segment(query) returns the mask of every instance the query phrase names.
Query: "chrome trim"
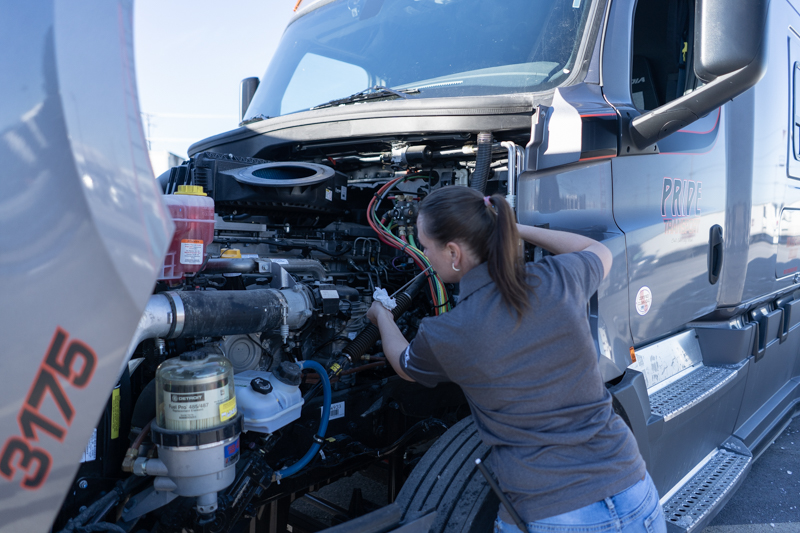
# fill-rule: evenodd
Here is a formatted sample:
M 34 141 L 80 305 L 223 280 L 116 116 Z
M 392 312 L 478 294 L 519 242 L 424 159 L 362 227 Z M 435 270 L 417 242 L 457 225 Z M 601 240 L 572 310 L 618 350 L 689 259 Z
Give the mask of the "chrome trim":
M 163 448 L 172 451 L 191 451 L 207 449 L 224 446 L 233 442 L 240 437 L 240 433 L 235 436 L 221 441 L 213 442 L 215 443 L 204 444 L 197 446 L 182 446 L 174 447 L 158 445 L 158 448 Z
M 125 357 L 118 372 L 117 381 L 121 378 L 135 350 L 139 343 L 146 339 L 161 337 L 166 337 L 172 329 L 173 315 L 172 306 L 169 299 L 161 293 L 150 297 L 132 338 Z
M 174 328 L 170 332 L 169 338 L 176 338 L 180 336 L 183 330 L 185 322 L 185 309 L 178 293 L 174 291 L 169 291 L 164 293 L 171 301 L 174 311 L 173 324 Z
M 519 154 L 517 145 L 510 141 L 504 141 L 499 144 L 505 148 L 506 148 L 508 161 L 507 166 L 507 191 L 506 200 L 514 211 L 516 209 L 516 183 L 518 174 L 520 170 L 519 163 Z

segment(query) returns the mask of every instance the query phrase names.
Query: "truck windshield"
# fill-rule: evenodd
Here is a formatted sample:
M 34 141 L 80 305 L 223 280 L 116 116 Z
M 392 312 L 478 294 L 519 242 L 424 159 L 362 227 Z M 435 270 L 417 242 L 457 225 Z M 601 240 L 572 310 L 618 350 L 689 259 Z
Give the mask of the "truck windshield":
M 273 117 L 308 109 L 354 94 L 376 85 L 407 93 L 409 98 L 491 95 L 547 90 L 563 82 L 573 68 L 592 0 L 333 0 L 303 15 L 288 26 L 246 114 L 245 121 L 259 116 Z M 399 98 L 387 92 L 386 99 Z

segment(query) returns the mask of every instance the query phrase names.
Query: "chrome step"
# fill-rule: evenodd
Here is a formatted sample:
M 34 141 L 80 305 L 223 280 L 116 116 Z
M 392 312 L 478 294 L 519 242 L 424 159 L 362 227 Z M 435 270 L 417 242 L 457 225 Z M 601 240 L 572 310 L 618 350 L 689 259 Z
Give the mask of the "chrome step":
M 707 525 L 708 521 L 718 512 L 720 507 L 737 487 L 740 480 L 752 461 L 752 457 L 736 453 L 723 449 L 718 449 L 716 453 L 690 478 L 662 504 L 669 532 L 691 533 Z
M 660 415 L 667 421 L 677 416 L 711 395 L 737 376 L 738 370 L 729 368 L 704 366 L 699 367 L 677 380 L 649 395 L 651 411 L 652 415 Z

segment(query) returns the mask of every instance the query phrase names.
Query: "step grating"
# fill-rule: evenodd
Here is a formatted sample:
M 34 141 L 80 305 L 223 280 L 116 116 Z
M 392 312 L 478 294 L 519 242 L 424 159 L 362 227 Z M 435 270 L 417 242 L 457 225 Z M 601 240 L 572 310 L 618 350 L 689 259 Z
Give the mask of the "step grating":
M 689 532 L 696 528 L 710 512 L 717 510 L 717 504 L 732 490 L 752 459 L 751 457 L 720 449 L 717 454 L 662 506 L 667 521 Z
M 737 375 L 737 370 L 733 369 L 718 367 L 701 366 L 684 377 L 650 395 L 651 414 L 661 415 L 666 422 L 695 405 L 718 390 Z

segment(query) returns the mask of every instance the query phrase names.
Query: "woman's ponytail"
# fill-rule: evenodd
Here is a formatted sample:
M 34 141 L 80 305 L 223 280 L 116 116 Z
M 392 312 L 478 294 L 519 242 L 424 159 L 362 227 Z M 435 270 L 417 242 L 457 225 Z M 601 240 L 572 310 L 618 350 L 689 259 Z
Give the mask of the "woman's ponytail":
M 525 279 L 525 269 L 519 246 L 519 236 L 512 208 L 501 195 L 496 194 L 489 198 L 489 202 L 496 213 L 496 220 L 492 237 L 488 243 L 487 266 L 491 277 L 497 286 L 506 304 L 514 308 L 519 317 L 531 307 L 527 293 L 530 288 Z
M 458 186 L 442 187 L 428 195 L 421 204 L 419 213 L 424 217 L 426 234 L 439 243 L 456 242 L 464 243 L 477 257 L 481 262 L 487 262 L 489 274 L 497 286 L 504 302 L 516 312 L 519 318 L 530 307 L 528 292 L 531 288 L 527 282 L 524 265 L 518 244 L 519 238 L 513 211 L 502 195 L 496 194 L 490 197 L 485 197 L 475 190 Z

